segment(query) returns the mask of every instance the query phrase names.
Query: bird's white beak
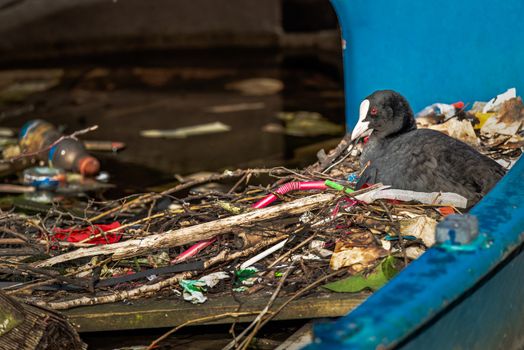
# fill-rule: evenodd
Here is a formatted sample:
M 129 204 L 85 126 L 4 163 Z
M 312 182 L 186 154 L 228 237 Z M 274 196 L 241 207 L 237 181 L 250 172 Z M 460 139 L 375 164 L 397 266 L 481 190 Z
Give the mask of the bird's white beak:
M 356 125 L 352 132 L 351 141 L 353 141 L 361 137 L 369 135 L 374 130 L 369 128 L 369 122 L 362 121 L 366 118 L 368 112 L 370 103 L 369 100 L 366 99 L 361 102 L 359 113 L 359 120 Z

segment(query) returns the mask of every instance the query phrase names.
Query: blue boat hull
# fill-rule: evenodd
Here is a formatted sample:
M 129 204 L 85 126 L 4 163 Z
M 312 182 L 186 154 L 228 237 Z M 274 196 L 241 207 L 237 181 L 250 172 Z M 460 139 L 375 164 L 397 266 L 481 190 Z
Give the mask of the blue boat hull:
M 331 323 L 317 324 L 314 329 L 315 340 L 306 349 L 375 349 L 393 348 L 418 349 L 507 349 L 524 347 L 524 252 L 524 159 L 520 159 L 501 181 L 470 213 L 478 217 L 480 234 L 487 237 L 488 244 L 472 251 L 451 251 L 437 247 L 431 248 L 351 313 Z M 524 0 L 510 0 L 502 2 L 490 0 L 438 1 L 392 0 L 332 0 L 340 21 L 345 42 L 344 61 L 348 127 L 353 127 L 358 116 L 358 103 L 375 89 L 393 89 L 403 93 L 417 110 L 433 102 L 444 102 L 486 100 L 510 87 L 517 87 L 517 91 L 524 91 L 524 44 Z

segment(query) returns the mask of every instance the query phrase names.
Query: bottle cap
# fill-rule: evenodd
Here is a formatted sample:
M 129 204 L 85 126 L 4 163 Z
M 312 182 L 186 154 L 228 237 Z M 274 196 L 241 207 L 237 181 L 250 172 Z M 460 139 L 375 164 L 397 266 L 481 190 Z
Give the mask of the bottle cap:
M 81 174 L 85 176 L 90 176 L 94 175 L 98 173 L 100 169 L 100 165 L 99 161 L 95 158 L 91 156 L 87 156 L 82 158 L 78 161 L 78 169 L 80 173 Z

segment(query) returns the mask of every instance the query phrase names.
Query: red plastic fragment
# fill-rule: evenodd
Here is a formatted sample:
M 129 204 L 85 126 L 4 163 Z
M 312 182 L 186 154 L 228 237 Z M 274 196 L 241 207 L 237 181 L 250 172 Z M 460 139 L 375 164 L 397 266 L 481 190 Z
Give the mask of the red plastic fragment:
M 79 242 L 92 236 L 100 233 L 115 229 L 121 226 L 119 222 L 115 222 L 106 225 L 100 224 L 78 229 L 70 229 L 54 228 L 54 235 L 50 238 L 53 240 L 65 241 L 70 242 Z M 109 244 L 118 242 L 121 238 L 122 234 L 116 232 L 112 232 L 102 236 L 93 238 L 85 243 L 94 244 Z
M 215 237 L 210 239 L 202 241 L 193 245 L 170 262 L 173 264 L 176 264 L 195 256 L 202 250 L 215 242 L 218 239 Z
M 460 101 L 456 102 L 451 104 L 455 107 L 455 108 L 459 110 L 464 108 L 465 105 L 464 102 Z
M 454 211 L 453 207 L 447 206 L 445 207 L 441 207 L 437 209 L 442 216 L 446 216 L 448 215 L 455 214 L 455 209 Z

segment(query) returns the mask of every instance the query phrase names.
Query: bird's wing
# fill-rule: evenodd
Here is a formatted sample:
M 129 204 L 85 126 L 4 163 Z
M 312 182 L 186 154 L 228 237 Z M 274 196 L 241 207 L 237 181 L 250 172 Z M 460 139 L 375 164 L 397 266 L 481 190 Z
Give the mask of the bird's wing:
M 497 163 L 464 143 L 440 133 L 428 132 L 421 133 L 418 142 L 418 146 L 411 150 L 411 163 L 406 169 L 406 176 L 419 183 L 419 187 L 426 186 L 444 191 L 454 192 L 462 194 L 472 201 L 477 201 L 491 189 L 505 173 L 504 169 Z
M 364 171 L 361 175 L 355 187 L 356 187 L 357 190 L 362 188 L 363 185 L 367 183 L 372 184 L 378 183 L 377 182 L 377 168 L 370 164 Z

